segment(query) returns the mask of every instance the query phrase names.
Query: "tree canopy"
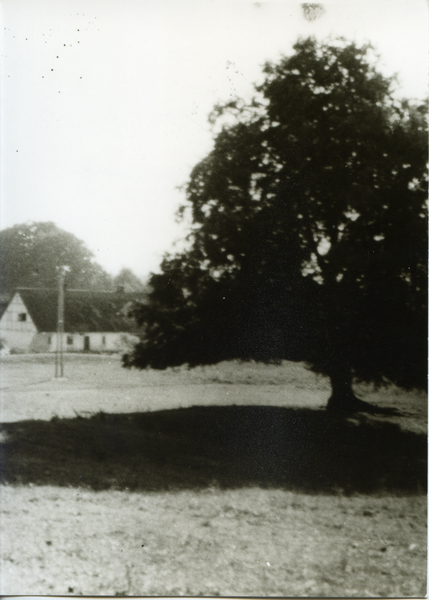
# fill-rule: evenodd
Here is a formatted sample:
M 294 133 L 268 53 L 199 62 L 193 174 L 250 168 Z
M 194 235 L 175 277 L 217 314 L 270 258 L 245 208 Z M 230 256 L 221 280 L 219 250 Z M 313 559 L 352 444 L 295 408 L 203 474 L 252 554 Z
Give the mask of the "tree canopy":
M 426 386 L 427 288 L 427 104 L 395 99 L 392 80 L 379 73 L 371 45 L 359 46 L 339 38 L 322 44 L 311 38 L 297 41 L 292 55 L 264 66 L 265 79 L 250 102 L 235 100 L 214 108 L 211 118 L 214 134 L 214 149 L 192 170 L 186 189 L 187 200 L 180 212 L 193 220 L 186 251 L 163 258 L 161 273 L 152 275 L 150 303 L 135 310 L 137 319 L 146 326 L 146 337 L 125 360 L 126 366 L 163 368 L 184 363 L 195 365 L 235 358 L 263 360 L 306 360 L 314 370 L 330 376 L 333 390 L 329 406 L 358 406 L 351 388 L 352 377 L 379 384 L 389 380 L 403 387 Z
M 142 280 L 135 275 L 131 269 L 123 267 L 118 275 L 114 277 L 113 282 L 116 288 L 121 287 L 127 292 L 136 292 L 145 291 L 146 287 Z
M 94 261 L 93 254 L 84 243 L 73 235 L 59 228 L 53 222 L 30 222 L 11 227 L 0 232 L 0 286 L 3 293 L 10 293 L 17 287 L 39 287 L 52 288 L 58 286 L 58 271 L 60 267 L 67 266 L 68 270 L 66 280 L 68 287 L 79 289 L 112 289 L 112 282 L 110 276 Z

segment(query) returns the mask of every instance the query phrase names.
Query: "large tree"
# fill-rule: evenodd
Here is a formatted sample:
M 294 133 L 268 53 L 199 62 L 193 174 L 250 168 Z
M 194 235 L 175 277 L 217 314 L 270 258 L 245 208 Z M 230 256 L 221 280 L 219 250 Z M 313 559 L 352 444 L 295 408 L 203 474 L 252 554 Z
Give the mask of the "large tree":
M 17 287 L 45 287 L 50 288 L 58 286 L 58 276 L 59 268 L 67 265 L 68 269 L 66 279 L 69 288 L 99 289 L 112 289 L 112 282 L 110 276 L 94 261 L 93 254 L 84 243 L 73 235 L 59 228 L 53 222 L 30 222 L 11 227 L 0 232 L 0 288 L 3 293 L 10 293 Z
M 394 80 L 379 74 L 372 46 L 358 46 L 340 39 L 320 44 L 312 38 L 298 41 L 291 56 L 264 67 L 265 79 L 251 102 L 235 101 L 216 107 L 211 118 L 214 131 L 214 149 L 193 169 L 187 187 L 187 202 L 180 213 L 190 212 L 192 224 L 187 251 L 164 259 L 160 273 L 151 277 L 151 302 L 135 311 L 139 321 L 146 324 L 146 337 L 124 361 L 127 366 L 163 368 L 177 363 L 199 364 L 234 358 L 306 360 L 315 371 L 328 375 L 333 387 L 328 407 L 347 411 L 364 408 L 351 389 L 353 378 L 380 384 L 388 380 L 404 387 L 426 386 L 427 276 L 427 105 L 396 99 L 393 90 Z

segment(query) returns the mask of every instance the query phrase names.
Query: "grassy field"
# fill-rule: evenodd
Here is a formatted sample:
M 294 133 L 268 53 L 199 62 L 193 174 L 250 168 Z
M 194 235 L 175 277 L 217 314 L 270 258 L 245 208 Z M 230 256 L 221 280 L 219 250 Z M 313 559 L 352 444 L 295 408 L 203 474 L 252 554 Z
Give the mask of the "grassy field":
M 161 371 L 125 371 L 116 357 L 66 356 L 65 380 L 53 380 L 53 356 L 12 356 L 1 359 L 1 567 L 0 590 L 1 594 L 102 595 L 345 596 L 420 597 L 426 595 L 426 444 L 427 400 L 425 394 L 402 392 L 392 386 L 378 392 L 360 385 L 359 396 L 383 408 L 397 408 L 397 413 L 389 416 L 357 415 L 348 419 L 331 418 L 323 409 L 329 394 L 329 383 L 298 364 L 269 365 L 229 363 L 191 370 L 184 368 Z

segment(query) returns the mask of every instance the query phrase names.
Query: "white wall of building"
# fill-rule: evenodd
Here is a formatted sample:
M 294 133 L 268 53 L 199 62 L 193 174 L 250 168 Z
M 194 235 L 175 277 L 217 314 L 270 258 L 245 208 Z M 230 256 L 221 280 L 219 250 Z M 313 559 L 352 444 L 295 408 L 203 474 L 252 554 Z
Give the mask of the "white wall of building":
M 28 351 L 37 332 L 37 329 L 18 292 L 16 293 L 9 304 L 0 321 L 0 338 L 5 341 L 6 345 L 13 350 L 22 351 Z
M 69 333 L 65 332 L 63 335 L 62 346 L 64 352 L 122 352 L 131 348 L 133 344 L 139 341 L 138 337 L 132 334 L 117 332 L 101 332 L 79 333 Z M 46 341 L 44 352 L 55 352 L 57 349 L 57 334 L 53 333 L 49 335 L 49 339 L 46 339 L 47 334 L 38 334 L 37 337 L 41 340 L 43 335 Z

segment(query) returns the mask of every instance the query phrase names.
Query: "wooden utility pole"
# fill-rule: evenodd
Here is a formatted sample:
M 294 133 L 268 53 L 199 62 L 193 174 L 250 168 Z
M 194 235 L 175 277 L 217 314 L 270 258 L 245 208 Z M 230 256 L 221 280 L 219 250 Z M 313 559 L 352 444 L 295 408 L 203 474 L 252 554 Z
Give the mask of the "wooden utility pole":
M 61 266 L 59 274 L 58 308 L 57 325 L 56 353 L 55 366 L 55 378 L 62 378 L 64 374 L 63 355 L 64 318 L 64 284 L 65 270 Z

